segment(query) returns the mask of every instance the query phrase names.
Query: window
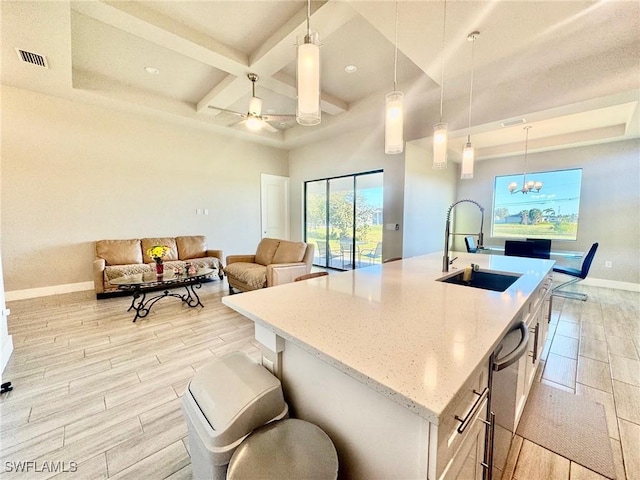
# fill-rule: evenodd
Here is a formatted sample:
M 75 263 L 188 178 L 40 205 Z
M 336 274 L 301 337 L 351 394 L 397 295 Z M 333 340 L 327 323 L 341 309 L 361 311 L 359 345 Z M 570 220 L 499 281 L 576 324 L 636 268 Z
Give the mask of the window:
M 382 216 L 383 204 L 383 173 L 378 171 L 317 180 L 305 182 L 305 241 L 316 245 L 314 264 L 322 267 L 346 270 L 381 262 L 381 253 L 383 220 Z
M 525 194 L 518 190 L 522 187 L 523 174 L 495 176 L 492 230 L 492 236 L 502 238 L 541 238 L 559 240 L 577 240 L 582 169 L 527 173 L 527 181 L 542 182 L 542 187 L 538 192 L 534 189 Z M 513 183 L 518 184 L 517 190 L 511 193 L 508 186 Z

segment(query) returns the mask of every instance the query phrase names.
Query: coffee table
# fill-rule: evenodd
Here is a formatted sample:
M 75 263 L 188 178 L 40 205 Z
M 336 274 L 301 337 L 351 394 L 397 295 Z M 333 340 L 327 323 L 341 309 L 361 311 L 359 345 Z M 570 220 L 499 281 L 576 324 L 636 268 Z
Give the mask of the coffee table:
M 116 285 L 120 290 L 132 292 L 132 300 L 131 305 L 127 311 L 135 310 L 134 323 L 139 318 L 144 318 L 149 314 L 153 305 L 161 299 L 167 297 L 173 297 L 181 299 L 183 303 L 192 308 L 199 306 L 204 307 L 195 290 L 201 288 L 202 281 L 212 276 L 217 270 L 209 268 L 201 268 L 194 274 L 189 275 L 167 272 L 162 275 L 158 275 L 154 272 L 149 272 L 121 277 L 110 280 L 111 284 Z M 159 287 L 166 287 L 163 293 L 147 298 L 147 291 L 157 291 Z M 171 293 L 167 288 L 185 287 L 186 294 Z

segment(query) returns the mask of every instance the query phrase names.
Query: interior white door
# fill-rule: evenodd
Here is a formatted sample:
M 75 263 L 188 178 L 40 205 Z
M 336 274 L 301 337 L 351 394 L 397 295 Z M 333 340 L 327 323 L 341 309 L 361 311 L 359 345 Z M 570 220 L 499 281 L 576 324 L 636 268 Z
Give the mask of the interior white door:
M 263 238 L 266 237 L 284 239 L 288 240 L 290 232 L 289 225 L 289 178 L 281 176 L 266 174 L 261 174 L 261 221 L 262 227 L 261 234 Z

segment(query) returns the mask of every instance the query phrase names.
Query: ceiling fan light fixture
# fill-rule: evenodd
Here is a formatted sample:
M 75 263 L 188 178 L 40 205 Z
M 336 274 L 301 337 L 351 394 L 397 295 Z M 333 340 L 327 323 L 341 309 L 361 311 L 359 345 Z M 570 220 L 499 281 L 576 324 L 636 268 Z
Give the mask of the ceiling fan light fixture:
M 261 99 L 257 97 L 253 96 L 250 100 L 248 113 L 251 115 L 259 116 L 261 115 L 262 107 L 262 99 Z
M 263 121 L 255 116 L 249 115 L 246 120 L 246 126 L 249 130 L 254 131 L 258 131 L 262 129 Z

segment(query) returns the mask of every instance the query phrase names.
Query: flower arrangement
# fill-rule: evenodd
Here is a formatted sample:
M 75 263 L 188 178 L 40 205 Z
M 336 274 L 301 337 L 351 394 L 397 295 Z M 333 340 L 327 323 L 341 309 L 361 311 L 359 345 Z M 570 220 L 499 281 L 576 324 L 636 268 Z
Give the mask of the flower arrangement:
M 157 264 L 161 264 L 164 256 L 170 251 L 170 247 L 159 245 L 155 245 L 148 249 L 146 253 L 150 257 L 154 259 Z

